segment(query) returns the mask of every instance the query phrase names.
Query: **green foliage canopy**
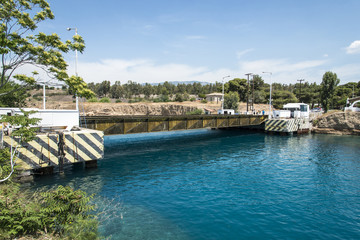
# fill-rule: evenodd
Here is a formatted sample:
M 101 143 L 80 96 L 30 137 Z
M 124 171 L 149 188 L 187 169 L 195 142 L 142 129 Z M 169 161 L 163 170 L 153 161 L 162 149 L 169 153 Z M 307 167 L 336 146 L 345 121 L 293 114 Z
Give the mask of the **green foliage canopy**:
M 321 102 L 325 112 L 327 112 L 329 109 L 331 100 L 334 95 L 336 86 L 338 85 L 340 81 L 337 77 L 336 73 L 328 72 L 327 72 L 323 75 L 320 92 L 320 96 Z
M 239 102 L 240 99 L 238 93 L 232 91 L 226 94 L 225 93 L 224 100 L 224 108 L 227 109 L 234 109 L 236 111 L 238 110 Z
M 224 88 L 225 88 L 225 92 L 237 92 L 239 97 L 241 101 L 246 101 L 248 94 L 248 90 L 249 90 L 247 81 L 246 79 L 234 78 L 235 79 L 228 81 L 230 82 L 225 83 Z
M 63 239 L 98 239 L 98 234 L 97 229 L 98 223 L 95 217 L 89 213 L 94 210 L 95 206 L 89 203 L 92 197 L 80 190 L 74 190 L 69 187 L 59 186 L 57 189 L 33 194 L 25 193 L 21 191 L 18 185 L 12 184 L 0 185 L 0 236 L 4 239 L 13 239 L 16 237 L 26 235 L 36 235 L 39 231 L 58 234 Z M 81 225 L 80 232 L 77 226 Z
M 0 89 L 4 87 L 8 82 L 16 80 L 24 86 L 32 85 L 36 83 L 35 76 L 39 74 L 35 70 L 31 76 L 24 74 L 16 74 L 17 70 L 26 65 L 31 65 L 46 72 L 50 78 L 65 82 L 78 96 L 91 97 L 93 93 L 86 88 L 86 84 L 81 77 L 75 76 L 69 77 L 67 73 L 67 64 L 62 54 L 75 50 L 83 52 L 85 46 L 84 41 L 81 36 L 75 35 L 71 41 L 62 42 L 59 36 L 55 33 L 49 35 L 44 33 L 35 31 L 39 23 L 48 19 L 54 19 L 54 15 L 51 10 L 47 0 L 0 0 L 0 52 L 1 56 Z M 4 95 L 11 92 L 2 92 L 0 95 Z

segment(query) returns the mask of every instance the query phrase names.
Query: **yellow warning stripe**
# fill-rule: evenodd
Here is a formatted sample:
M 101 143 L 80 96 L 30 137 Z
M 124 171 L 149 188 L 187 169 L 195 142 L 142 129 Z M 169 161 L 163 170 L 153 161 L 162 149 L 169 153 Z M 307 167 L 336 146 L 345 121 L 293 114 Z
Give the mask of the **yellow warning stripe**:
M 17 159 L 17 164 L 23 169 L 28 170 L 43 167 L 58 165 L 58 134 L 50 134 L 48 135 L 38 135 L 36 139 L 28 143 L 24 147 L 18 148 L 19 152 L 19 159 Z M 98 131 L 93 131 L 89 132 L 79 132 L 65 133 L 65 163 L 94 160 L 102 158 L 104 149 L 103 140 L 103 133 Z M 4 144 L 7 148 L 11 146 L 15 147 L 19 144 L 9 136 L 4 136 Z M 68 135 L 72 137 L 66 137 Z
M 284 129 L 286 126 L 287 122 L 284 120 L 267 120 L 265 124 L 265 130 L 268 131 L 284 131 Z
M 78 134 L 77 134 L 73 136 L 75 136 L 75 141 L 79 143 L 79 144 L 85 148 L 92 154 L 98 158 L 99 158 L 102 156 L 89 145 L 91 144 L 89 144 L 82 139 Z M 88 155 L 89 160 L 91 159 L 90 155 L 89 157 Z M 83 153 L 86 155 L 88 154 Z M 86 135 L 87 137 L 89 136 L 87 135 Z

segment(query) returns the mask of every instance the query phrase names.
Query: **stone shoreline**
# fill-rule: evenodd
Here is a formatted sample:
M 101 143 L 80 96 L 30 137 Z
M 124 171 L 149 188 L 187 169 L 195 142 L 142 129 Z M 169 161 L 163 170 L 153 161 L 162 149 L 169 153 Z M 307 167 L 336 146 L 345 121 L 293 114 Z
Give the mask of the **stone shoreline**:
M 360 135 L 360 112 L 336 112 L 327 114 L 321 116 L 315 120 L 315 125 L 312 130 L 312 132 L 321 134 L 325 134 L 348 135 Z

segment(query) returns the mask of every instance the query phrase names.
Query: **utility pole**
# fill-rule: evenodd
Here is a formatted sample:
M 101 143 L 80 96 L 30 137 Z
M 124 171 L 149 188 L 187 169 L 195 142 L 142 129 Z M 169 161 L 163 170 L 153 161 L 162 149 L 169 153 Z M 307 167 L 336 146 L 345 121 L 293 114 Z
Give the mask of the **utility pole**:
M 252 75 L 252 98 L 251 105 L 251 109 L 254 113 L 254 75 Z
M 223 112 L 224 108 L 224 80 L 225 78 L 229 78 L 230 76 L 231 75 L 227 76 L 226 76 L 222 78 L 222 104 L 221 111 L 222 109 L 222 114 L 224 114 L 224 110 Z
M 298 79 L 300 80 L 296 80 L 300 82 L 300 97 L 299 99 L 302 103 L 301 98 L 302 94 L 301 89 L 301 82 L 305 80 L 303 79 Z
M 78 65 L 78 53 L 76 48 L 75 51 L 75 76 L 78 77 L 77 67 Z M 77 93 L 75 93 L 76 99 L 76 110 L 79 110 L 79 106 L 78 97 Z M 75 30 L 75 36 L 79 35 L 78 34 L 76 26 L 75 28 L 68 27 L 70 28 L 67 28 L 67 31 Z
M 262 73 L 266 73 L 270 74 L 270 92 L 269 107 L 269 113 L 268 118 L 271 119 L 271 115 L 272 111 L 271 112 L 272 106 L 272 72 L 264 72 Z
M 248 73 L 244 75 L 247 75 L 247 112 L 248 112 L 249 98 L 249 76 L 253 74 L 251 73 Z

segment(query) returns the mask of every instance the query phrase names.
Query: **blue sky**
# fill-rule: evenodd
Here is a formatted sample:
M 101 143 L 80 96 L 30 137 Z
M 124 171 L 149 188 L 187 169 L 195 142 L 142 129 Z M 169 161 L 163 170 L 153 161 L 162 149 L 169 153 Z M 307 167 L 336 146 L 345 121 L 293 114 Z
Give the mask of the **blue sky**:
M 269 83 L 269 76 L 261 72 L 272 72 L 272 81 L 282 83 L 296 83 L 297 79 L 320 83 L 323 74 L 327 71 L 332 71 L 338 74 L 342 84 L 353 81 L 360 82 L 360 0 L 304 0 L 300 1 L 286 0 L 246 0 L 115 0 L 93 1 L 89 0 L 49 0 L 56 20 L 44 22 L 38 29 L 47 33 L 57 32 L 64 40 L 71 38 L 73 32 L 66 31 L 66 27 L 78 27 L 78 33 L 84 37 L 86 44 L 85 52 L 79 56 L 79 74 L 88 82 L 100 82 L 105 80 L 126 82 L 130 80 L 138 82 L 189 81 L 195 80 L 206 82 L 220 81 L 225 76 L 245 78 L 245 74 L 250 72 L 262 75 L 265 81 Z M 74 71 L 74 53 L 66 56 L 70 64 L 69 71 Z

